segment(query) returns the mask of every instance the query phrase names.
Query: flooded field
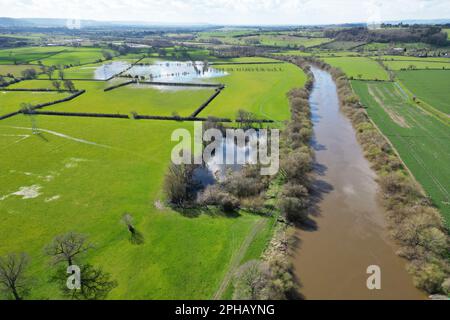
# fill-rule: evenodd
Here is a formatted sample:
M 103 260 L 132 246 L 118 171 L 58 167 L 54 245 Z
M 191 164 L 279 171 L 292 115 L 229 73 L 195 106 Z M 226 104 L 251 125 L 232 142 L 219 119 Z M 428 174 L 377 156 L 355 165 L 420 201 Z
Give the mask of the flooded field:
M 307 299 L 423 299 L 427 297 L 413 286 L 412 277 L 405 271 L 405 262 L 395 254 L 397 249 L 388 236 L 386 228 L 383 209 L 377 201 L 378 186 L 375 180 L 375 176 L 358 143 L 350 121 L 340 112 L 336 87 L 330 75 L 323 71 L 313 68 L 316 80 L 311 100 L 315 132 L 314 146 L 316 154 L 315 171 L 317 175 L 315 186 L 317 193 L 317 207 L 311 228 L 298 229 L 297 234 L 299 241 L 293 253 L 295 272 L 301 283 L 301 294 Z M 366 284 L 370 275 L 366 273 L 369 266 L 380 266 L 382 290 L 369 290 Z
M 160 61 L 150 65 L 136 65 L 124 74 L 134 77 L 144 77 L 146 80 L 158 82 L 180 82 L 193 83 L 197 82 L 200 83 L 204 80 L 214 78 L 226 76 L 226 72 L 213 68 L 202 62 L 194 62 L 166 61 Z

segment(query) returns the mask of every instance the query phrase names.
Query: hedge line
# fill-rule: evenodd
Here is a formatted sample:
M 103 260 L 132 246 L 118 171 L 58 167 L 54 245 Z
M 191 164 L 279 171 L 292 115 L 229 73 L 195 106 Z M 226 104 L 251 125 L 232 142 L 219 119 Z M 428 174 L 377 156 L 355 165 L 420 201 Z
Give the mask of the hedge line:
M 76 92 L 72 95 L 66 98 L 62 99 L 47 103 L 41 104 L 40 104 L 33 106 L 32 107 L 33 110 L 42 108 L 54 105 L 61 103 L 70 101 L 85 93 L 86 92 L 85 90 L 81 90 Z
M 20 113 L 36 115 L 58 116 L 75 117 L 80 117 L 103 118 L 130 119 L 141 120 L 151 120 L 174 121 L 202 121 L 225 122 L 229 123 L 233 121 L 231 119 L 223 118 L 212 119 L 206 118 L 179 117 L 167 116 L 160 116 L 140 115 L 136 114 L 132 115 L 118 114 L 96 113 L 83 113 L 69 112 L 47 111 L 41 111 L 34 110 L 30 111 L 23 111 L 17 112 L 13 115 Z
M 112 91 L 112 90 L 122 87 L 127 86 L 134 83 L 138 83 L 137 82 L 136 80 L 131 80 L 133 81 L 130 81 L 123 83 L 113 86 L 109 87 L 104 89 L 104 92 Z
M 161 86 L 169 86 L 188 87 L 195 87 L 214 88 L 221 88 L 221 89 L 225 88 L 225 85 L 221 84 L 215 84 L 197 83 L 199 84 L 193 83 L 187 83 L 167 82 L 155 82 L 139 81 L 139 84 L 143 84 Z
M 216 90 L 214 94 L 205 102 L 191 115 L 192 118 L 196 118 L 213 100 L 222 92 L 223 88 L 222 86 L 221 88 L 217 89 Z
M 66 90 L 47 89 L 23 89 L 21 88 L 13 89 L 3 88 L 5 89 L 1 89 L 1 91 L 10 92 L 54 92 L 65 93 L 69 92 L 71 93 L 74 91 Z

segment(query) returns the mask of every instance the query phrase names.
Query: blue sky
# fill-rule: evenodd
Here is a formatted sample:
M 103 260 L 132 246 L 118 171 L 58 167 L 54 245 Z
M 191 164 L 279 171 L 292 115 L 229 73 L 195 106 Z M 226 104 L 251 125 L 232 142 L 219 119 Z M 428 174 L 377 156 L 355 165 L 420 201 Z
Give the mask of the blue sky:
M 13 17 L 71 18 L 122 21 L 137 21 L 175 23 L 246 24 L 324 24 L 354 22 L 368 22 L 380 20 L 425 19 L 435 19 L 450 18 L 450 0 L 0 0 L 0 16 Z

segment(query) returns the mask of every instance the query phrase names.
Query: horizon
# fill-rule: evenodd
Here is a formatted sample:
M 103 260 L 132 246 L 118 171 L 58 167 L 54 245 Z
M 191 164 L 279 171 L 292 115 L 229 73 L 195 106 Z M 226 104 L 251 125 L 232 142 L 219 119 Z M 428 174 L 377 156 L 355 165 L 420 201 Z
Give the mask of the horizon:
M 303 26 L 394 22 L 413 20 L 441 20 L 450 18 L 450 2 L 431 0 L 395 0 L 391 1 L 379 0 L 360 1 L 356 0 L 345 0 L 337 1 L 325 0 L 320 2 L 309 0 L 266 0 L 262 1 L 250 0 L 241 0 L 238 5 L 229 0 L 188 0 L 184 1 L 176 0 L 143 0 L 138 2 L 134 0 L 121 0 L 99 1 L 92 3 L 86 0 L 70 1 L 44 0 L 40 1 L 32 0 L 0 0 L 3 17 L 17 19 L 66 19 L 91 20 L 101 22 L 177 25 L 201 24 L 206 25 L 249 26 Z M 158 18 L 154 17 L 156 11 Z

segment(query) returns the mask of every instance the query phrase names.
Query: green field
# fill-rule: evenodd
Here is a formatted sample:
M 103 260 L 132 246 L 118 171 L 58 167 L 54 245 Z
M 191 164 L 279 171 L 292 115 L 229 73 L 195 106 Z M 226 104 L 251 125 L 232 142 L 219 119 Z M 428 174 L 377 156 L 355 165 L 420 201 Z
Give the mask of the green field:
M 444 29 L 442 30 L 448 34 L 448 40 L 450 40 L 450 29 Z
M 0 88 L 0 116 L 8 114 L 13 112 L 20 111 L 22 103 L 29 103 L 34 105 L 42 103 L 51 102 L 57 100 L 62 99 L 68 96 L 68 93 L 45 92 L 11 92 L 3 91 L 2 92 Z
M 32 259 L 31 274 L 36 282 L 32 294 L 34 298 L 58 298 L 57 288 L 47 281 L 50 275 L 48 258 L 42 252 L 43 248 L 55 235 L 73 230 L 89 235 L 96 247 L 86 259 L 110 272 L 119 283 L 119 287 L 112 292 L 110 298 L 143 299 L 207 299 L 211 297 L 225 273 L 232 256 L 254 224 L 262 218 L 244 213 L 239 218 L 204 214 L 196 218 L 185 217 L 170 210 L 158 210 L 153 203 L 162 197 L 161 186 L 171 149 L 170 136 L 173 130 L 181 126 L 177 123 L 146 122 L 49 117 L 39 117 L 38 124 L 42 131 L 42 136 L 32 136 L 29 119 L 20 116 L 1 122 L 0 134 L 7 138 L 0 140 L 3 157 L 0 161 L 2 167 L 0 193 L 2 218 L 0 240 L 0 253 L 28 251 Z M 129 242 L 128 232 L 119 220 L 125 211 L 134 215 L 137 229 L 144 234 L 145 244 L 136 247 Z M 26 199 L 11 194 L 24 187 L 37 186 L 40 194 L 36 198 Z M 23 161 L 24 157 L 31 161 Z
M 450 116 L 450 70 L 421 70 L 419 71 L 401 71 L 397 73 L 398 79 L 415 95 L 420 99 Z
M 415 61 L 422 62 L 439 62 L 450 63 L 450 58 L 440 57 L 426 57 L 422 58 L 411 56 L 395 56 L 397 55 L 392 56 L 386 55 L 381 57 L 381 60 L 392 61 L 406 61 L 417 62 Z
M 91 48 L 83 47 L 79 48 L 55 46 L 56 47 L 29 47 L 9 49 L 0 50 L 0 64 L 21 64 L 32 63 L 36 64 L 40 61 L 45 65 L 77 65 L 81 64 L 92 63 L 104 58 L 102 52 L 106 49 L 98 48 Z M 113 51 L 107 49 L 111 54 Z
M 386 83 L 353 81 L 352 84 L 354 89 L 368 109 L 369 116 L 390 140 L 398 151 L 402 159 L 442 213 L 446 220 L 448 225 L 450 225 L 450 172 L 449 166 L 450 160 L 450 128 L 411 102 L 405 92 L 394 83 Z
M 0 50 L 0 64 L 24 64 L 46 58 L 61 52 L 67 49 L 66 47 L 25 47 L 23 48 L 6 49 Z
M 258 258 L 266 246 L 273 228 L 273 219 L 241 212 L 231 216 L 209 212 L 187 216 L 159 206 L 156 202 L 163 199 L 162 185 L 165 172 L 169 164 L 173 144 L 170 140 L 173 130 L 180 128 L 192 129 L 192 124 L 167 121 L 147 121 L 45 116 L 35 117 L 41 135 L 32 135 L 32 122 L 28 116 L 19 115 L 0 122 L 1 175 L 0 194 L 0 256 L 10 252 L 28 252 L 32 262 L 29 272 L 34 281 L 30 297 L 35 299 L 60 298 L 58 286 L 48 281 L 52 274 L 49 258 L 44 255 L 43 248 L 57 235 L 71 231 L 87 234 L 96 247 L 83 259 L 108 271 L 119 284 L 107 298 L 116 299 L 209 299 L 214 295 L 242 244 L 252 229 L 263 223 L 262 228 L 244 255 L 244 261 Z M 202 115 L 228 116 L 234 118 L 237 109 L 245 109 L 263 116 L 285 120 L 290 116 L 286 94 L 291 88 L 303 86 L 306 77 L 301 70 L 290 64 L 277 65 L 224 65 L 217 68 L 234 68 L 227 77 L 214 79 L 228 86 L 215 102 Z M 108 92 L 102 90 L 120 80 L 110 82 L 74 81 L 76 88 L 86 90 L 85 94 L 72 101 L 47 108 L 45 110 L 84 112 L 128 113 L 132 111 L 154 115 L 170 115 L 174 111 L 187 116 L 212 94 L 213 89 L 161 91 L 150 87 L 124 87 Z M 145 243 L 141 245 L 130 244 L 128 231 L 120 219 L 126 211 L 134 216 L 136 228 L 144 235 Z M 51 88 L 51 81 L 31 80 L 15 84 L 10 88 Z M 66 69 L 66 75 L 75 72 L 90 77 L 96 65 Z M 272 61 L 262 58 L 233 59 L 227 62 Z M 280 67 L 282 71 L 249 71 L 250 68 L 268 68 Z M 10 101 L 21 103 L 25 95 L 22 91 Z
M 200 116 L 205 116 L 210 115 L 218 117 L 234 118 L 239 109 L 250 111 L 263 118 L 282 121 L 288 118 L 290 114 L 288 100 L 286 94 L 292 87 L 302 87 L 306 81 L 306 76 L 300 69 L 293 65 L 287 64 L 261 65 L 244 65 L 216 66 L 223 69 L 230 74 L 226 77 L 213 79 L 214 81 L 222 83 L 226 85 L 225 89 Z M 267 71 L 255 71 L 257 67 L 258 69 Z M 269 71 L 274 68 L 278 71 Z
M 189 116 L 214 93 L 214 89 L 187 89 L 185 88 L 165 90 L 160 90 L 148 85 L 131 85 L 106 92 L 102 91 L 107 87 L 112 85 L 116 82 L 108 83 L 102 82 L 74 81 L 76 88 L 87 90 L 85 94 L 72 101 L 46 108 L 46 110 L 55 111 L 72 112 L 128 114 L 135 112 L 145 115 L 166 116 L 171 116 L 175 111 L 181 116 Z M 11 86 L 11 88 L 52 88 L 51 81 L 27 81 Z
M 285 47 L 302 46 L 307 48 L 317 46 L 331 41 L 331 39 L 325 38 L 314 38 L 300 37 L 285 35 L 265 35 L 261 36 L 257 36 L 247 37 L 242 38 L 242 41 L 250 40 L 254 40 L 259 41 L 260 45 L 272 46 Z
M 418 60 L 412 61 L 411 60 L 405 61 L 392 61 L 388 60 L 390 61 L 383 61 L 383 63 L 388 69 L 396 71 L 402 70 L 419 69 L 446 69 L 450 70 L 450 62 L 427 61 Z
M 48 66 L 69 65 L 77 65 L 91 63 L 96 62 L 99 60 L 104 60 L 103 51 L 107 51 L 112 55 L 115 53 L 111 50 L 107 50 L 99 48 L 69 48 L 63 52 L 44 59 L 40 59 L 41 63 Z
M 361 46 L 365 44 L 365 42 L 349 41 L 332 41 L 321 46 L 321 48 L 328 50 L 334 50 L 339 51 L 346 50 L 350 50 L 357 47 Z
M 330 57 L 332 58 L 323 58 L 324 61 L 334 67 L 341 69 L 349 78 L 369 80 L 389 80 L 389 76 L 385 70 L 375 61 L 365 57 L 350 57 L 336 58 Z
M 40 72 L 40 68 L 38 66 L 34 65 L 0 65 L 0 75 L 4 76 L 8 74 L 12 74 L 14 77 L 18 78 L 22 77 L 22 71 L 26 70 L 27 69 L 34 69 L 38 72 Z

